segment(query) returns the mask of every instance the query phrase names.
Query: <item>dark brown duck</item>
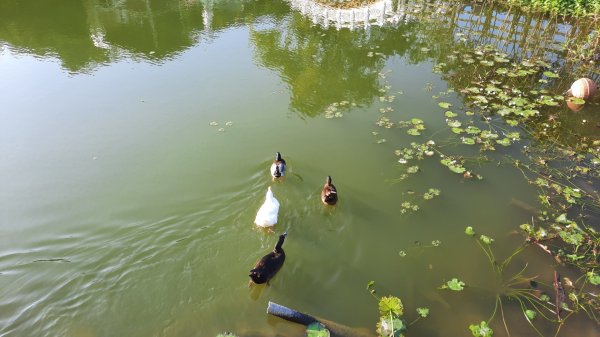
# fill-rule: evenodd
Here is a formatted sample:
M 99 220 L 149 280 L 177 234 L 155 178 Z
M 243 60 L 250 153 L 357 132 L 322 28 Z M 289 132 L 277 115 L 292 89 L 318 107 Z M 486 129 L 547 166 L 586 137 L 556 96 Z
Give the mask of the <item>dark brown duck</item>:
M 336 204 L 338 200 L 338 196 L 336 187 L 332 184 L 332 180 L 331 176 L 327 176 L 326 182 L 322 190 L 321 195 L 321 199 L 324 204 L 330 205 L 334 205 Z
M 258 284 L 269 283 L 270 279 L 280 270 L 285 260 L 285 253 L 282 246 L 287 235 L 287 232 L 280 235 L 274 250 L 261 258 L 250 271 L 251 282 Z

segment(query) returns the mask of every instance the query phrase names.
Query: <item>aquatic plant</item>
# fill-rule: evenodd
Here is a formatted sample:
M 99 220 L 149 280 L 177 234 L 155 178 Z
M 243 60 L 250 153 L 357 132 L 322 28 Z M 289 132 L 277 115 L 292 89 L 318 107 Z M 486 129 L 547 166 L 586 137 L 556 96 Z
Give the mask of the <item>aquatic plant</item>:
M 431 244 L 429 245 L 424 245 L 419 241 L 415 241 L 414 246 L 409 248 L 410 249 L 418 249 L 422 252 L 423 249 L 430 248 L 439 247 L 442 243 L 441 241 L 436 239 L 437 240 L 432 240 Z M 398 252 L 400 257 L 405 257 L 408 255 L 406 250 L 402 250 Z
M 421 200 L 427 201 L 432 199 L 440 195 L 440 190 L 435 188 L 429 188 L 428 191 L 418 195 L 413 192 L 415 191 L 408 191 L 407 194 L 411 197 L 411 201 L 401 201 L 401 208 L 400 212 L 403 214 L 419 211 L 420 207 L 418 202 Z M 419 171 L 418 166 L 412 166 L 407 169 L 407 172 L 413 174 Z
M 479 325 L 473 324 L 469 328 L 474 336 L 490 336 L 493 332 L 488 325 L 495 317 L 499 309 L 504 327 L 508 335 L 510 335 L 509 327 L 504 312 L 503 298 L 517 301 L 525 319 L 537 334 L 543 336 L 533 321 L 537 316 L 557 324 L 557 334 L 570 316 L 579 312 L 583 312 L 598 322 L 597 312 L 600 308 L 600 303 L 595 295 L 586 289 L 586 284 L 600 281 L 593 272 L 586 278 L 582 277 L 575 281 L 564 278 L 565 287 L 559 275 L 556 271 L 552 286 L 542 284 L 548 289 L 544 291 L 540 289 L 539 283 L 535 280 L 537 276 L 529 277 L 523 276 L 527 265 L 513 275 L 506 275 L 506 271 L 514 257 L 521 253 L 528 246 L 526 243 L 521 245 L 506 258 L 500 262 L 496 258 L 492 247 L 493 239 L 486 235 L 480 235 L 478 239 L 472 226 L 468 226 L 465 230 L 465 234 L 472 237 L 487 257 L 494 272 L 498 277 L 501 285 L 497 290 L 494 308 L 490 318 L 486 321 L 482 321 Z M 440 289 L 448 289 L 456 291 L 464 290 L 465 283 L 454 278 L 444 284 Z M 552 289 L 555 295 L 555 301 L 551 302 L 546 292 L 552 293 Z
M 600 13 L 600 1 L 596 0 L 504 0 L 509 4 L 516 4 L 526 9 L 548 12 L 556 14 L 578 16 L 592 16 L 597 17 Z
M 330 336 L 330 332 L 323 324 L 319 322 L 308 324 L 306 329 L 307 335 L 307 337 L 328 337 Z
M 374 285 L 374 281 L 370 281 L 367 285 L 367 289 L 370 293 L 378 302 L 378 306 L 380 318 L 376 326 L 376 331 L 379 336 L 388 337 L 399 337 L 403 336 L 402 332 L 422 318 L 429 316 L 429 308 L 423 307 L 416 308 L 417 317 L 407 325 L 403 319 L 404 313 L 404 306 L 399 297 L 391 296 L 377 297 Z

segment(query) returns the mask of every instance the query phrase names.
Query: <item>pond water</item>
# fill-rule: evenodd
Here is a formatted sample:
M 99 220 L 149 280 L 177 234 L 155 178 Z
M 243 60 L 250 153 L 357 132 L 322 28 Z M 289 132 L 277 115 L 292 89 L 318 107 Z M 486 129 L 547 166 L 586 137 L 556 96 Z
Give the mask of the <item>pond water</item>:
M 494 39 L 476 32 L 454 35 L 474 14 L 473 8 L 464 6 L 445 12 L 428 5 L 393 23 L 350 29 L 320 24 L 280 1 L 56 0 L 43 2 L 3 0 L 0 9 L 0 336 L 214 336 L 227 330 L 242 336 L 302 336 L 303 327 L 266 315 L 269 300 L 346 325 L 374 330 L 378 317 L 377 302 L 365 288 L 373 280 L 378 294 L 401 297 L 409 322 L 416 318 L 416 307 L 428 307 L 431 315 L 408 328 L 407 336 L 469 336 L 468 325 L 489 319 L 493 311 L 499 279 L 475 241 L 463 233 L 467 225 L 494 238 L 494 254 L 503 259 L 523 242 L 517 226 L 530 221 L 538 208 L 537 192 L 513 166 L 501 164 L 506 156 L 520 158 L 526 139 L 488 155 L 489 162 L 470 165 L 483 179 L 466 179 L 441 165 L 439 155 L 419 162 L 419 171 L 403 179 L 407 166 L 399 163 L 395 150 L 431 140 L 441 144 L 451 138 L 438 97 L 458 108 L 463 104 L 454 84 L 435 70 L 436 58 L 457 48 L 461 37 L 474 45 L 493 42 L 514 56 L 536 53 L 561 61 L 546 38 L 533 50 L 518 44 L 524 39 Z M 269 286 L 248 287 L 248 272 L 258 258 L 270 251 L 281 231 L 289 232 L 284 246 L 288 260 Z M 513 260 L 512 272 L 529 264 L 527 273 L 551 285 L 555 261 L 539 249 L 530 248 Z M 282 206 L 274 233 L 258 230 L 252 223 L 269 185 Z M 516 302 L 506 301 L 504 311 L 513 336 L 534 335 Z M 569 120 L 588 136 L 598 135 L 594 125 L 599 107 L 591 105 Z M 559 332 L 563 336 L 598 334 L 598 326 L 580 314 Z M 404 128 L 377 126 L 383 114 L 393 121 L 422 119 L 426 128 L 420 136 L 409 135 Z M 328 174 L 332 176 L 341 200 L 335 208 L 322 206 L 319 193 Z M 284 180 L 272 182 L 268 169 L 277 150 L 287 159 L 289 172 Z M 456 276 L 471 287 L 459 293 L 437 288 Z M 479 151 L 452 143 L 443 149 L 475 156 Z M 490 324 L 499 336 L 506 332 L 499 316 Z M 552 23 L 553 32 L 570 32 L 568 23 Z M 441 193 L 430 201 L 421 196 L 432 187 Z M 538 328 L 545 334 L 554 333 L 554 325 L 541 323 Z M 514 14 L 499 9 L 490 13 L 505 19 Z M 417 211 L 405 211 L 404 202 L 419 206 Z M 561 117 L 569 111 L 560 106 Z

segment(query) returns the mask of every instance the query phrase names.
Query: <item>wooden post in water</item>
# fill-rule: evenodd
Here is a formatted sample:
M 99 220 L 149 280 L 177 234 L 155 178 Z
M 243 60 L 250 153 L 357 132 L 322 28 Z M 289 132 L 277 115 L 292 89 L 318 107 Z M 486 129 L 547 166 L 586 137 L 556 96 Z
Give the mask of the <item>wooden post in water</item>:
M 374 337 L 376 336 L 365 329 L 357 328 L 353 328 L 303 313 L 294 310 L 270 301 L 269 300 L 267 311 L 268 314 L 276 316 L 295 323 L 301 324 L 306 326 L 313 323 L 320 323 L 325 326 L 330 333 L 330 337 Z

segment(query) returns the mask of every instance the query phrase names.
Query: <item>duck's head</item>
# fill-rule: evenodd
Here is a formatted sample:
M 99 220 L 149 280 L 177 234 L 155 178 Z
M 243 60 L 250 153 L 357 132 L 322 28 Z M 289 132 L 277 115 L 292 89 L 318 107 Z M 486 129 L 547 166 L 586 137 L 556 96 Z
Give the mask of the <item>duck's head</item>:
M 333 184 L 332 183 L 332 179 L 331 176 L 327 176 L 326 180 L 326 184 L 329 185 Z
M 276 152 L 275 156 L 275 160 L 278 161 L 280 161 L 282 158 L 280 152 Z

